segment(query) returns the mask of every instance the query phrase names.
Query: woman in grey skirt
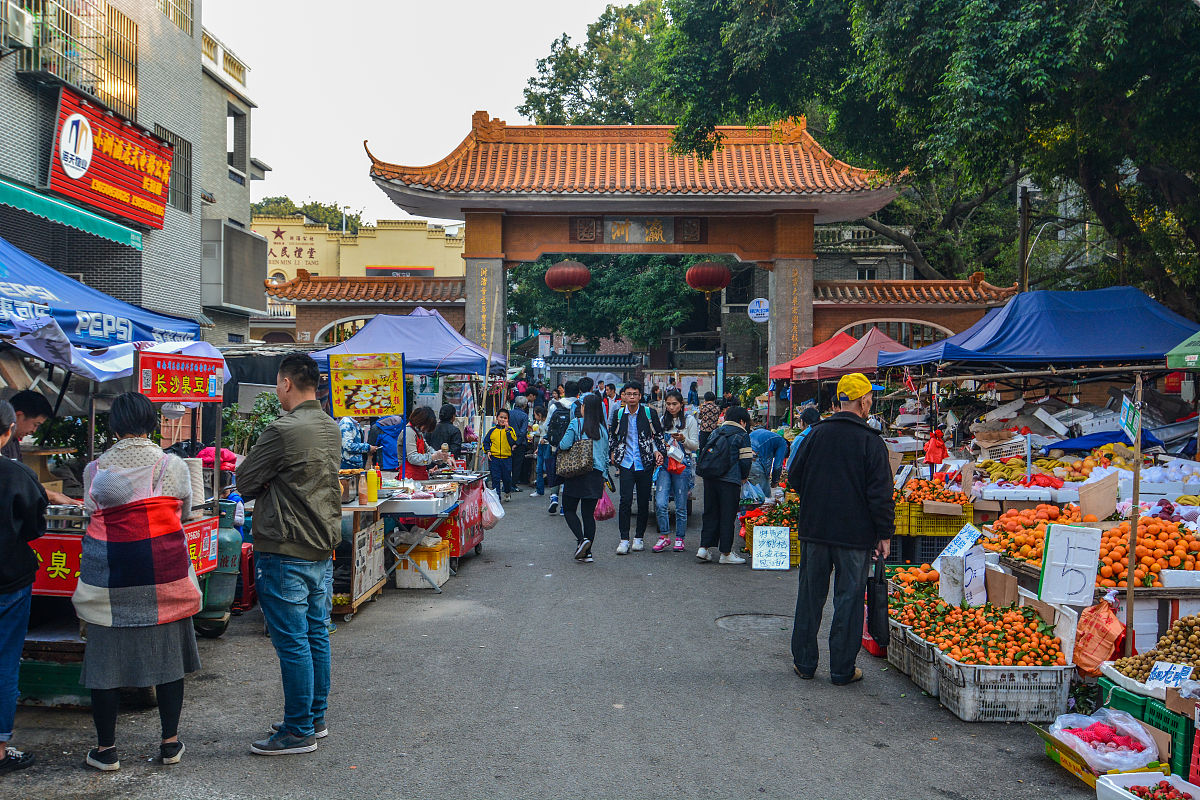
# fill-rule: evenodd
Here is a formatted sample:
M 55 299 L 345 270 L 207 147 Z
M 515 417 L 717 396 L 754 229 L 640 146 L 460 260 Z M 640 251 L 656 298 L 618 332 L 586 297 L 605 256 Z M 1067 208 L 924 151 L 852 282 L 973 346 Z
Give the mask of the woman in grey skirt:
M 149 400 L 140 394 L 126 393 L 113 400 L 108 424 L 119 440 L 84 471 L 85 504 L 91 516 L 84 539 L 79 582 L 72 601 L 80 618 L 88 624 L 81 684 L 90 689 L 98 746 L 87 753 L 86 764 L 103 771 L 120 769 L 114 740 L 120 687 L 156 687 L 162 730 L 160 757 L 163 764 L 179 763 L 185 747 L 177 735 L 183 700 L 184 674 L 199 670 L 200 664 L 191 618 L 201 607 L 200 595 L 181 520 L 191 512 L 192 494 L 188 468 L 179 457 L 166 454 L 147 437 L 159 427 L 158 413 Z

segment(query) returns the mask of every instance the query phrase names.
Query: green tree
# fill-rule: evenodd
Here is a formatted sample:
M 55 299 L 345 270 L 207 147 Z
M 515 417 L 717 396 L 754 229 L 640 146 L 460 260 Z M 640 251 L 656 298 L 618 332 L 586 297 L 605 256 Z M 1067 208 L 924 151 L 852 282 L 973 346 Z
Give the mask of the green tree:
M 301 214 L 318 223 L 325 223 L 332 231 L 342 231 L 344 205 L 333 202 L 308 201 L 298 207 L 288 196 L 274 196 L 265 198 L 251 205 L 252 214 L 262 216 L 292 216 Z M 346 233 L 356 235 L 362 223 L 362 211 L 353 211 L 347 210 L 344 217 Z

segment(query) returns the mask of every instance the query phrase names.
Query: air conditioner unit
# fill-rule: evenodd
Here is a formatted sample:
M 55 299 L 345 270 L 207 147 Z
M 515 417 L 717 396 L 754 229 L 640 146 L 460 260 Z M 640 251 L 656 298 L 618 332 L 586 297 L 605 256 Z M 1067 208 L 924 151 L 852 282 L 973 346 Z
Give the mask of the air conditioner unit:
M 8 42 L 11 46 L 30 48 L 34 47 L 36 38 L 35 15 L 13 2 L 7 2 L 7 36 Z

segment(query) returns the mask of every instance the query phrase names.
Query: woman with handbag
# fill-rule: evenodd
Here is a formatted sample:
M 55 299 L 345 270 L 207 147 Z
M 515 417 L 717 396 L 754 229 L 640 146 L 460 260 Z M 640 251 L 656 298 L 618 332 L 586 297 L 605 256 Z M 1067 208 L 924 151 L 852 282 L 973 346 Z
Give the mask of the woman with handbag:
M 687 500 L 693 481 L 693 455 L 699 448 L 698 422 L 695 416 L 687 413 L 682 394 L 677 390 L 669 390 L 665 397 L 662 422 L 668 445 L 667 460 L 658 473 L 656 485 L 656 513 L 660 536 L 652 552 L 661 552 L 671 546 L 669 507 L 671 499 L 675 500 L 676 530 L 673 542 L 673 551 L 684 552 L 687 521 Z
M 556 463 L 556 473 L 563 481 L 562 500 L 565 520 L 578 541 L 574 559 L 587 563 L 594 562 L 591 549 L 595 536 L 595 509 L 604 492 L 604 478 L 609 459 L 609 443 L 602 402 L 598 396 L 590 392 L 582 399 L 583 415 L 571 420 L 560 442 Z

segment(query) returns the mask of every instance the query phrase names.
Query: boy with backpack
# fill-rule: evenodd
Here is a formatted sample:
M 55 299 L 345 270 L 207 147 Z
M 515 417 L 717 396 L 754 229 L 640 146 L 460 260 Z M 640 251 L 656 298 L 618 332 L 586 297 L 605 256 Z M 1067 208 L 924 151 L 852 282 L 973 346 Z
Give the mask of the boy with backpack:
M 642 403 L 642 383 L 630 380 L 622 389 L 622 407 L 617 409 L 610 423 L 609 437 L 611 463 L 619 468 L 619 499 L 618 518 L 621 540 L 616 551 L 618 555 L 644 550 L 644 534 L 648 524 L 650 500 L 653 496 L 653 479 L 656 469 L 665 462 L 666 448 L 663 426 L 656 411 Z M 633 496 L 635 488 L 638 502 L 637 529 L 631 545 L 630 530 Z
M 509 426 L 509 412 L 501 408 L 496 414 L 495 423 L 484 436 L 482 443 L 489 456 L 489 467 L 492 479 L 492 488 L 498 493 L 503 491 L 504 501 L 511 501 L 511 494 L 514 490 L 512 474 L 512 457 L 517 444 L 517 436 L 513 428 Z

